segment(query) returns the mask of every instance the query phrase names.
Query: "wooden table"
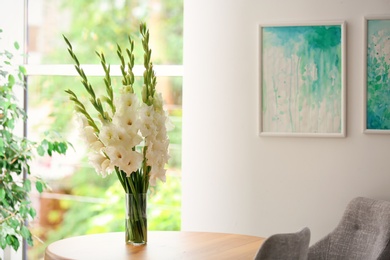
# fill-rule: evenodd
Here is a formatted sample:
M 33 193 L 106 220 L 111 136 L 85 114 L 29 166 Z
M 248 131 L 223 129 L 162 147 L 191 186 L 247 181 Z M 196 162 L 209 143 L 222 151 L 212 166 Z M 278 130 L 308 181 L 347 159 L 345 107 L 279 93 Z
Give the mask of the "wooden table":
M 163 231 L 152 231 L 148 233 L 148 243 L 144 246 L 134 246 L 125 244 L 125 235 L 121 232 L 90 235 L 74 237 L 60 240 L 51 244 L 46 248 L 44 260 L 76 259 L 79 260 L 111 260 L 134 259 L 161 259 L 165 260 L 184 259 L 211 259 L 215 260 L 220 259 L 253 259 L 257 251 L 264 240 L 264 238 L 252 236 L 232 234 L 201 232 Z

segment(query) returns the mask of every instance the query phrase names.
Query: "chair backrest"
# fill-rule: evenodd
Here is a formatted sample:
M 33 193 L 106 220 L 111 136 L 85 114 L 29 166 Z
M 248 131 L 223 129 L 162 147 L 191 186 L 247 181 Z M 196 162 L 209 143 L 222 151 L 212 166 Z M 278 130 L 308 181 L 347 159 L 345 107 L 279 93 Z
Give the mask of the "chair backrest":
M 306 227 L 300 231 L 295 233 L 275 234 L 266 239 L 255 256 L 255 260 L 307 260 L 308 249 L 310 240 L 310 229 Z
M 308 259 L 318 260 L 325 259 L 341 259 L 345 260 L 350 259 L 359 260 L 390 259 L 390 201 L 369 199 L 369 198 L 358 197 L 352 200 L 348 205 L 341 220 L 335 230 L 309 248 L 309 252 Z

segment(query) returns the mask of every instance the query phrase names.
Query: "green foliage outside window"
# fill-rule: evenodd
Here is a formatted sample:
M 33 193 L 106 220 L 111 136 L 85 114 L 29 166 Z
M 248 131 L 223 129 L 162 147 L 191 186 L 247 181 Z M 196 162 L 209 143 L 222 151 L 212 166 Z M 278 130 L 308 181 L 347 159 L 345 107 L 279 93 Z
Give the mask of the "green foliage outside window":
M 91 50 L 106 52 L 106 60 L 112 65 L 117 61 L 116 44 L 127 44 L 129 34 L 137 32 L 140 22 L 147 22 L 151 32 L 151 45 L 154 65 L 182 64 L 182 40 L 183 4 L 181 0 L 126 0 L 74 1 L 58 0 L 60 10 L 65 10 L 70 19 L 66 22 L 68 29 L 59 31 L 51 36 L 53 43 L 42 57 L 41 64 L 72 64 L 63 42 L 62 33 L 71 40 L 80 60 L 87 61 L 91 64 L 99 64 L 99 59 Z M 103 179 L 97 175 L 84 156 L 78 163 L 72 175 L 58 180 L 52 180 L 50 184 L 54 192 L 62 192 L 68 196 L 58 202 L 57 208 L 48 213 L 47 218 L 53 225 L 49 228 L 36 225 L 33 233 L 39 238 L 44 240 L 44 243 L 35 243 L 36 247 L 29 249 L 29 258 L 36 259 L 41 256 L 48 243 L 67 237 L 94 233 L 124 231 L 125 219 L 124 215 L 125 205 L 123 191 L 114 175 Z M 150 190 L 148 200 L 148 230 L 180 230 L 181 222 L 181 120 L 182 116 L 181 101 L 182 81 L 180 77 L 157 77 L 157 88 L 162 86 L 168 98 L 167 103 L 170 118 L 175 127 L 169 134 L 171 146 L 167 177 L 167 183 L 160 183 Z M 31 107 L 38 107 L 46 103 L 50 111 L 49 115 L 51 128 L 66 136 L 74 135 L 72 120 L 73 114 L 73 107 L 63 90 L 72 88 L 78 96 L 84 93 L 78 78 L 59 76 L 34 76 L 29 79 L 29 102 Z M 142 49 L 135 49 L 135 57 L 141 57 Z M 91 77 L 92 81 L 102 82 L 101 77 Z M 142 64 L 143 60 L 136 60 L 136 64 Z M 30 129 L 30 131 L 39 131 L 39 129 Z

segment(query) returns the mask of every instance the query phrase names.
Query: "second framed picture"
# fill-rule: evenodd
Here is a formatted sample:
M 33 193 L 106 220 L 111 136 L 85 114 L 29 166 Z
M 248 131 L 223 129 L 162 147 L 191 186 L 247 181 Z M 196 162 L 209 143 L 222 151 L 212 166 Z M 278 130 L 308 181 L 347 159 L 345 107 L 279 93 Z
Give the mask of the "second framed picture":
M 364 113 L 365 117 L 364 124 L 364 133 L 373 133 L 390 134 L 390 17 L 364 17 L 364 23 L 365 32 L 364 34 L 365 52 L 364 58 L 365 78 Z
M 259 29 L 260 77 L 259 103 L 260 111 L 259 121 L 260 135 L 271 136 L 346 137 L 346 122 L 346 77 L 345 73 L 346 63 L 345 22 L 327 22 L 322 23 L 271 25 L 260 25 Z

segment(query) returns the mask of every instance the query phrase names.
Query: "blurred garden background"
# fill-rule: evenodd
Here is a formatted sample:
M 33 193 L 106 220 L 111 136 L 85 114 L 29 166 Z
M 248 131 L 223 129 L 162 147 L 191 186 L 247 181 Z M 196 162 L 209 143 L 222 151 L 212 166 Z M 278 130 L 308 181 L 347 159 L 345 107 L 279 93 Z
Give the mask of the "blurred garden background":
M 32 139 L 41 137 L 48 130 L 54 130 L 74 145 L 65 156 L 55 156 L 51 158 L 40 158 L 32 168 L 32 173 L 42 177 L 49 183 L 49 189 L 42 194 L 31 194 L 39 217 L 30 225 L 35 238 L 34 247 L 28 249 L 28 259 L 39 259 L 49 243 L 67 237 L 95 233 L 124 231 L 125 217 L 124 192 L 115 174 L 103 178 L 96 174 L 93 168 L 87 161 L 86 150 L 79 136 L 74 118 L 73 105 L 64 91 L 71 88 L 78 96 L 87 96 L 74 68 L 62 35 L 66 36 L 71 42 L 81 64 L 88 64 L 92 85 L 101 86 L 104 92 L 103 74 L 95 51 L 104 52 L 107 61 L 113 66 L 119 64 L 116 53 L 117 44 L 128 47 L 128 35 L 134 39 L 136 65 L 143 65 L 143 53 L 138 31 L 139 23 L 146 22 L 150 30 L 150 45 L 152 49 L 152 60 L 155 66 L 161 68 L 162 73 L 157 72 L 157 89 L 162 93 L 169 116 L 174 127 L 169 133 L 171 158 L 168 166 L 166 183 L 159 183 L 150 189 L 148 200 L 148 230 L 181 230 L 181 140 L 182 108 L 182 77 L 180 71 L 182 62 L 183 10 L 183 0 L 84 0 L 80 1 L 58 0 L 30 0 L 28 7 L 28 33 L 27 54 L 28 82 L 28 136 Z M 114 89 L 120 90 L 121 77 L 114 77 Z M 142 85 L 142 76 L 136 78 L 137 93 Z

